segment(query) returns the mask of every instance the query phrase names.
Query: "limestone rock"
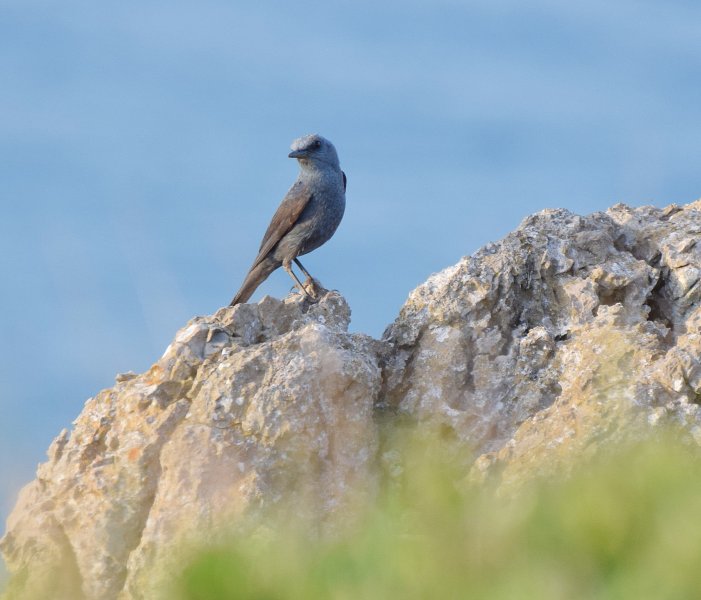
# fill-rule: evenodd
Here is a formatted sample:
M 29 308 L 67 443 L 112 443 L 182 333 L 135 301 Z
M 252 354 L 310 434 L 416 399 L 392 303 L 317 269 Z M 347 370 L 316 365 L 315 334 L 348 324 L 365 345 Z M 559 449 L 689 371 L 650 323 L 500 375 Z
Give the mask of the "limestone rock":
M 358 493 L 372 499 L 381 472 L 393 477 L 396 453 L 381 435 L 406 424 L 451 440 L 459 466 L 477 482 L 489 477 L 504 494 L 540 473 L 558 473 L 627 437 L 647 435 L 662 423 L 676 423 L 687 437 L 701 444 L 701 244 L 701 201 L 685 206 L 631 208 L 621 205 L 582 218 L 565 210 L 547 210 L 526 218 L 516 231 L 427 280 L 412 293 L 381 341 L 347 331 L 351 313 L 343 297 L 330 292 L 312 307 L 297 297 L 223 309 L 212 316 L 193 319 L 146 374 L 118 374 L 115 386 L 89 400 L 70 433 L 64 430 L 48 449 L 49 461 L 38 468 L 37 479 L 23 490 L 0 546 L 13 576 L 10 598 L 39 597 L 112 600 L 155 597 L 154 567 L 168 569 L 171 546 L 196 531 L 216 532 L 276 511 L 295 510 L 321 531 L 352 513 Z
M 298 298 L 281 302 L 267 297 L 258 304 L 222 309 L 212 317 L 192 319 L 147 374 L 117 376 L 117 385 L 89 400 L 70 434 L 64 431 L 49 449 L 49 461 L 39 468 L 37 479 L 25 489 L 9 521 L 2 549 L 12 573 L 24 572 L 27 578 L 15 577 L 19 597 L 52 589 L 51 598 L 109 600 L 121 592 L 124 598 L 149 598 L 153 567 L 167 556 L 169 545 L 192 532 L 235 522 L 237 516 L 271 508 L 282 499 L 297 499 L 295 507 L 307 507 L 319 522 L 343 508 L 356 481 L 371 489 L 375 478 L 372 468 L 378 439 L 371 412 L 381 384 L 377 355 L 380 344 L 364 335 L 346 333 L 351 311 L 339 294 L 328 293 L 319 303 L 310 307 Z M 55 585 L 56 569 L 67 575 L 63 585 Z
M 607 442 L 664 421 L 681 422 L 693 436 L 700 437 L 698 402 L 701 395 L 701 248 L 696 244 L 701 230 L 701 201 L 682 207 L 632 209 L 621 204 L 583 218 L 564 210 L 547 210 L 527 218 L 515 232 L 432 277 L 411 293 L 397 320 L 384 333 L 393 350 L 385 370 L 384 401 L 389 408 L 464 445 L 467 463 L 478 455 L 472 474 L 479 480 L 487 471 L 501 478 L 504 489 L 536 474 L 567 467 Z

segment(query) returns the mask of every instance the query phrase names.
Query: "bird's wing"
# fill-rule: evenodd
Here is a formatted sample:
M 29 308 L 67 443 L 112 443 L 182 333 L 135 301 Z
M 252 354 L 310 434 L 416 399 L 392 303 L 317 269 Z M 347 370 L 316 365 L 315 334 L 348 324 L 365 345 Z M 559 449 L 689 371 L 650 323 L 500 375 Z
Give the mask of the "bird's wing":
M 298 180 L 290 189 L 281 203 L 274 215 L 262 239 L 258 255 L 254 261 L 251 269 L 255 268 L 267 255 L 282 238 L 293 226 L 312 197 L 312 193 L 306 184 Z
M 347 177 L 345 173 L 346 172 L 341 171 L 343 179 L 343 182 L 344 192 L 346 191 L 347 183 Z

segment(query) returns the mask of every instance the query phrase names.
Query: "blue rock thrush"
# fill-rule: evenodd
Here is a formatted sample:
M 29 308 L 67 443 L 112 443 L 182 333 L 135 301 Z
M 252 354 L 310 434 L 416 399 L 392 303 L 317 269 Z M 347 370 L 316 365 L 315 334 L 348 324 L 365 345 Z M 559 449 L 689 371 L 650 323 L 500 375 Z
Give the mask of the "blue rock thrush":
M 341 169 L 337 153 L 332 143 L 320 135 L 312 134 L 293 140 L 289 157 L 298 159 L 300 167 L 300 173 L 278 208 L 262 240 L 259 251 L 241 287 L 231 302 L 231 306 L 246 302 L 260 285 L 273 271 L 282 266 L 305 296 L 315 300 L 314 280 L 297 258 L 314 250 L 330 239 L 336 230 L 344 214 L 346 177 Z M 293 260 L 307 277 L 305 284 L 301 283 L 290 267 Z

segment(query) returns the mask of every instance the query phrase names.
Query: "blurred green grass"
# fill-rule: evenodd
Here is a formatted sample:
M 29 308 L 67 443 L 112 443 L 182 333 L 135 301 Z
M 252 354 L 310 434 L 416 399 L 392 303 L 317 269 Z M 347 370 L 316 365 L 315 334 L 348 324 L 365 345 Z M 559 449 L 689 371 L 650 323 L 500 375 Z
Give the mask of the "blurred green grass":
M 667 434 L 646 442 L 608 448 L 593 461 L 578 466 L 569 477 L 533 480 L 509 498 L 500 497 L 492 485 L 474 486 L 458 467 L 454 455 L 438 441 L 405 444 L 401 453 L 401 470 L 385 481 L 377 503 L 363 508 L 354 524 L 322 539 L 308 532 L 304 522 L 275 521 L 265 535 L 240 536 L 218 546 L 196 549 L 165 595 L 179 600 L 286 599 L 488 598 L 493 599 L 687 599 L 701 596 L 701 456 L 697 447 L 679 442 L 677 435 Z

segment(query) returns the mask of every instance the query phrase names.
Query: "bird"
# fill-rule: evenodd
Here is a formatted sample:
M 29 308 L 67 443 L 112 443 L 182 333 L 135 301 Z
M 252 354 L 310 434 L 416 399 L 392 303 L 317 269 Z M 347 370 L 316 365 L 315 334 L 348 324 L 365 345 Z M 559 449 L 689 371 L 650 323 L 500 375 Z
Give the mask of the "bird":
M 263 281 L 280 266 L 288 273 L 306 299 L 316 302 L 315 281 L 297 258 L 316 249 L 331 239 L 341 221 L 345 210 L 345 196 L 347 177 L 341 169 L 338 155 L 334 146 L 329 140 L 317 134 L 310 134 L 294 139 L 287 157 L 297 159 L 300 169 L 298 176 L 277 209 L 263 237 L 257 254 L 240 288 L 231 301 L 230 306 L 247 302 Z M 291 262 L 296 264 L 308 279 L 302 284 L 292 269 Z

